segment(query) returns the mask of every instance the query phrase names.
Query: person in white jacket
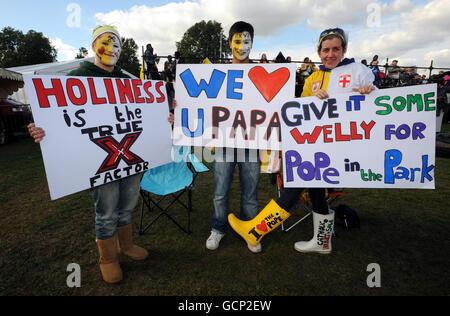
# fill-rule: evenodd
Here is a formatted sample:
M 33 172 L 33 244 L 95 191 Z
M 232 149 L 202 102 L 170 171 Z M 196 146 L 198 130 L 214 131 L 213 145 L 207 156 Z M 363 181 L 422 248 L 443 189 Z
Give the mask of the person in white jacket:
M 317 70 L 307 78 L 301 96 L 306 97 L 315 96 L 322 100 L 339 93 L 358 92 L 362 94 L 367 94 L 376 89 L 373 85 L 374 75 L 368 67 L 351 59 L 344 58 L 348 43 L 347 38 L 343 30 L 338 28 L 324 30 L 320 36 L 318 46 L 318 54 L 322 62 L 318 72 Z M 272 200 L 255 218 L 249 221 L 241 221 L 232 214 L 228 217 L 230 226 L 250 244 L 255 245 L 261 241 L 262 237 L 276 228 L 286 219 L 290 216 L 289 210 L 295 205 L 303 192 L 304 188 L 286 188 L 277 201 Z M 295 248 L 298 252 L 327 254 L 331 253 L 331 238 L 334 228 L 334 213 L 329 207 L 325 195 L 325 189 L 319 188 L 311 188 L 309 194 L 313 209 L 313 221 L 314 235 L 310 241 L 303 241 L 295 243 Z M 266 219 L 271 219 L 271 223 L 266 223 Z

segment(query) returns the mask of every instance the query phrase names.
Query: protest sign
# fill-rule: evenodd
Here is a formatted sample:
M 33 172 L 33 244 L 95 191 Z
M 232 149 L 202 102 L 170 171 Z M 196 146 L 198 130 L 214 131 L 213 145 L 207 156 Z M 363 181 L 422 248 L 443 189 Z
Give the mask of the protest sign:
M 313 97 L 296 99 L 284 103 L 280 115 L 282 119 L 284 187 L 320 187 L 343 188 L 347 187 L 384 188 L 411 188 L 434 189 L 436 106 L 436 84 L 391 89 L 377 90 L 368 95 L 352 94 L 335 95 L 323 100 Z
M 175 145 L 261 149 L 268 149 L 279 150 L 281 141 L 280 126 L 281 121 L 278 112 L 285 101 L 294 97 L 295 89 L 295 64 L 221 64 L 185 65 L 179 64 L 177 68 L 176 83 L 176 97 L 178 106 L 175 111 L 174 140 Z
M 46 135 L 40 143 L 51 197 L 52 200 L 136 174 L 172 161 L 171 152 L 171 127 L 167 120 L 169 114 L 166 90 L 163 81 L 147 81 L 135 79 L 42 76 L 24 76 L 26 90 L 29 97 L 34 119 L 36 126 L 44 128 Z

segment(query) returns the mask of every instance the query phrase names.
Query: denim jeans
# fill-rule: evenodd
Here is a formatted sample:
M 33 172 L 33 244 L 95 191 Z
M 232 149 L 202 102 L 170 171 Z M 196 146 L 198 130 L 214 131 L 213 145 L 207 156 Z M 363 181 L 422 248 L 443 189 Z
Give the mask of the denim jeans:
M 116 232 L 118 227 L 122 227 L 132 223 L 132 213 L 137 204 L 139 197 L 141 174 L 137 174 L 132 176 L 99 186 L 91 189 L 90 192 L 94 200 L 95 210 L 95 229 L 97 239 L 103 240 L 111 238 Z
M 213 165 L 214 178 L 215 186 L 213 203 L 214 205 L 214 211 L 211 219 L 212 223 L 212 230 L 219 233 L 225 233 L 228 227 L 229 201 L 229 194 L 235 168 L 237 164 L 239 168 L 239 172 L 241 191 L 240 219 L 246 221 L 254 218 L 258 213 L 258 208 L 257 189 L 260 176 L 260 163 L 257 150 L 250 150 L 226 148 L 217 148 Z

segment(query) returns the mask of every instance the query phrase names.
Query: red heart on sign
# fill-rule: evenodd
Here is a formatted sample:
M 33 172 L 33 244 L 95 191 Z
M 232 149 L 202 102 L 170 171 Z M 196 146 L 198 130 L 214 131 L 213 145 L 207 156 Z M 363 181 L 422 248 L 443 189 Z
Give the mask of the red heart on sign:
M 289 69 L 285 68 L 281 68 L 269 74 L 264 68 L 260 66 L 256 66 L 249 71 L 249 77 L 256 87 L 266 100 L 267 102 L 271 102 L 274 97 L 278 94 L 281 89 L 289 79 L 290 75 Z
M 256 228 L 260 231 L 267 232 L 267 226 L 265 221 L 263 220 L 260 225 L 256 225 Z

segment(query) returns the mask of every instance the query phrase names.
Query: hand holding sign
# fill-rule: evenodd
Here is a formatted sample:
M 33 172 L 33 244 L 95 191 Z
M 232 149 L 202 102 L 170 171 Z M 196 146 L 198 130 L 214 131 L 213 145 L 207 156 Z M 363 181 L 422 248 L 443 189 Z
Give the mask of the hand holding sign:
M 43 129 L 39 127 L 36 127 L 34 123 L 31 123 L 27 126 L 30 136 L 34 138 L 35 143 L 40 143 L 44 137 L 45 135 L 45 133 Z
M 364 87 L 356 88 L 351 89 L 355 92 L 359 92 L 361 94 L 370 94 L 370 92 L 375 90 L 375 87 L 373 86 L 362 86 Z

